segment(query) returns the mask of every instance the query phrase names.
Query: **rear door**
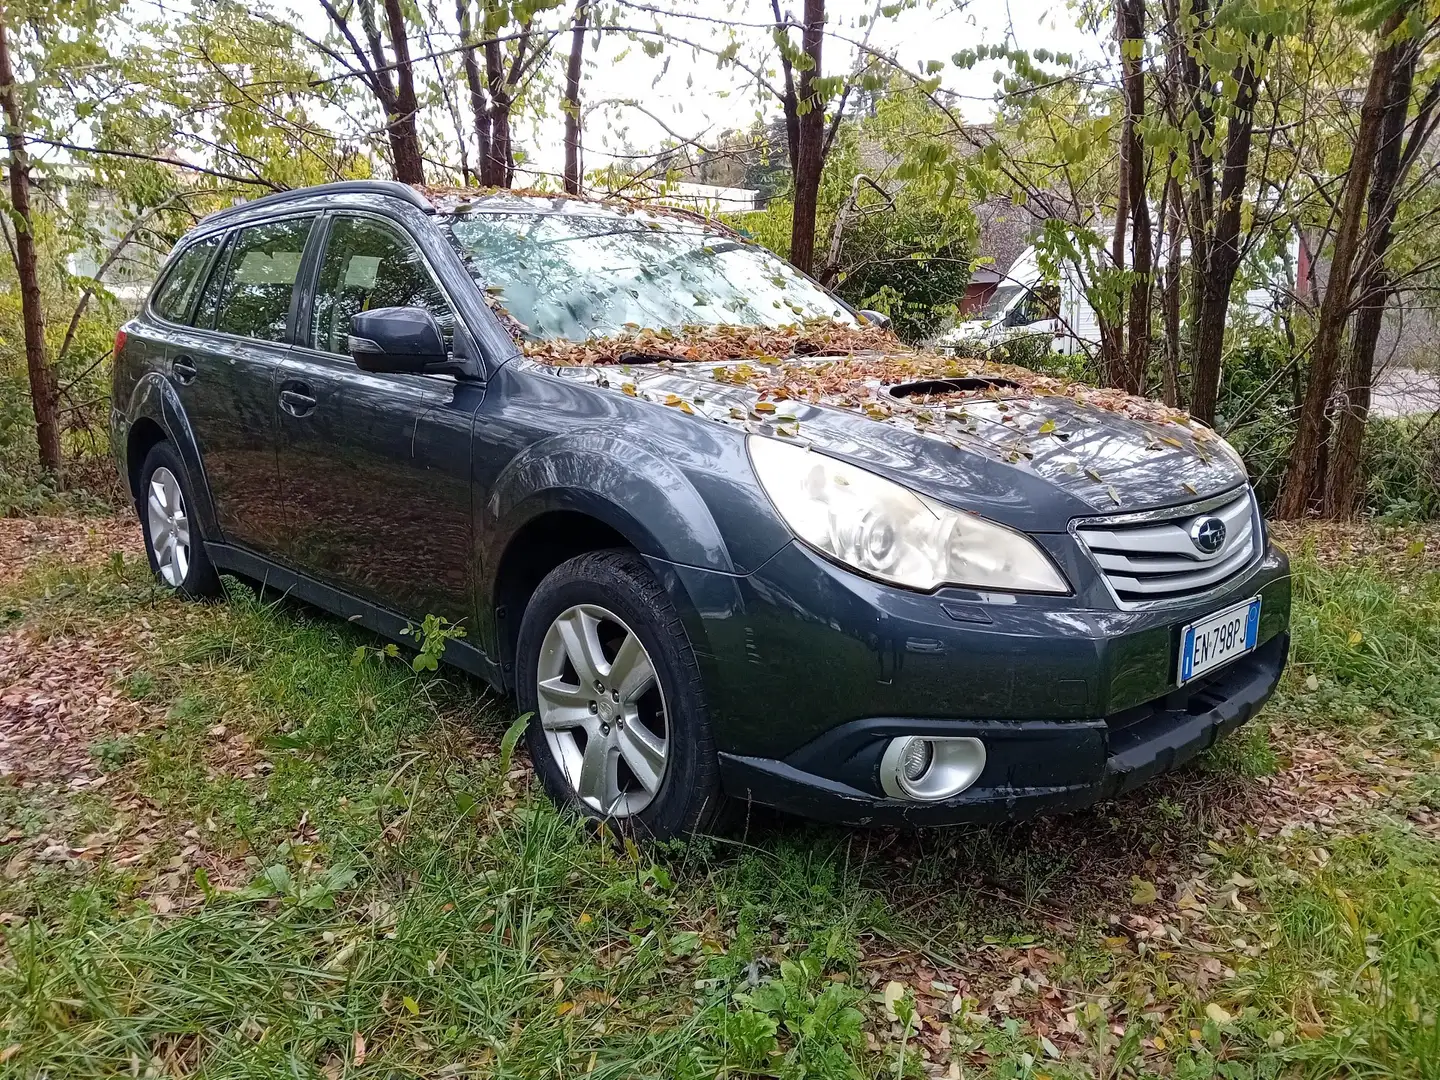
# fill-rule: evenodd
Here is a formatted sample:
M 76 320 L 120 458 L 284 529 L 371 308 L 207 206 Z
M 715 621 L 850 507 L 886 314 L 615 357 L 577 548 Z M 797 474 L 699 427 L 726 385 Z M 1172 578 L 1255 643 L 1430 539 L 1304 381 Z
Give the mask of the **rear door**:
M 360 370 L 346 351 L 350 320 L 357 312 L 385 307 L 422 307 L 434 314 L 452 346 L 458 325 L 453 306 L 412 237 L 398 222 L 376 214 L 337 212 L 328 216 L 313 291 L 304 304 L 304 325 L 279 377 L 280 468 L 284 497 L 294 525 L 284 545 L 287 561 L 355 596 L 416 619 L 432 612 L 458 622 L 473 615 L 470 426 L 484 387 L 445 375 L 371 373 Z
M 232 231 L 212 266 L 189 323 L 171 333 L 167 359 L 170 375 L 195 435 L 223 540 L 266 554 L 277 553 L 286 528 L 276 460 L 277 416 L 276 384 L 279 366 L 289 348 L 294 287 L 315 216 L 311 214 L 239 227 Z

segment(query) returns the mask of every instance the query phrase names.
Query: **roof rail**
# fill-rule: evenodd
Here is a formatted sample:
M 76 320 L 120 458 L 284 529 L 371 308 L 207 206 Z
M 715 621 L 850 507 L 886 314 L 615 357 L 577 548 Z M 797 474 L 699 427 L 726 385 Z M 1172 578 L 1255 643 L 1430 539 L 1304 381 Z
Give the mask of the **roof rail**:
M 395 181 L 385 180 L 349 180 L 278 192 L 213 212 L 202 219 L 202 223 L 211 224 L 257 207 L 268 207 L 317 195 L 336 194 L 366 194 L 386 196 L 403 200 L 426 213 L 435 213 L 435 207 L 428 199 L 412 186 Z

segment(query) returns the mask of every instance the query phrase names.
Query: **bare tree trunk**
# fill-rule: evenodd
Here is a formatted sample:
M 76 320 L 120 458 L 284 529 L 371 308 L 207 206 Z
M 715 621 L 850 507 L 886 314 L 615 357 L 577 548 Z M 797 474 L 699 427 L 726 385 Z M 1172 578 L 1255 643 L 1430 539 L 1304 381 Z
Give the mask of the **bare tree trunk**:
M 1328 279 L 1321 305 L 1306 394 L 1301 407 L 1296 436 L 1275 509 L 1277 518 L 1303 518 L 1316 494 L 1323 493 L 1325 471 L 1320 457 L 1326 443 L 1326 407 L 1336 378 L 1342 337 L 1349 310 L 1353 284 L 1351 276 L 1359 241 L 1362 216 L 1386 110 L 1391 80 L 1400 46 L 1392 43 L 1379 48 L 1374 58 L 1344 191 Z M 1412 3 L 1407 3 L 1387 17 L 1379 39 L 1388 43 L 1407 15 Z
M 1126 268 L 1126 238 L 1131 222 L 1132 173 L 1138 169 L 1138 139 L 1135 133 L 1136 114 L 1130 88 L 1132 62 L 1126 58 L 1126 42 L 1131 26 L 1131 0 L 1120 0 L 1116 6 L 1116 39 L 1122 58 L 1122 97 L 1124 112 L 1117 150 L 1117 197 L 1110 252 L 1112 268 L 1119 274 Z M 1126 382 L 1127 351 L 1125 345 L 1125 299 L 1117 298 L 1115 316 L 1097 310 L 1101 343 L 1102 378 L 1107 386 L 1123 386 Z
M 825 132 L 824 99 L 814 86 L 820 78 L 825 16 L 824 0 L 805 0 L 801 47 L 812 62 L 809 68 L 801 72 L 797 89 L 798 137 L 793 165 L 794 197 L 790 257 L 791 263 L 803 272 L 809 273 L 813 266 L 818 197 L 822 171 Z
M 1255 58 L 1249 56 L 1233 75 L 1238 90 L 1235 103 L 1227 128 L 1217 204 L 1212 207 L 1213 230 L 1204 246 L 1204 261 L 1195 263 L 1201 283 L 1195 315 L 1195 349 L 1192 358 L 1191 414 L 1206 423 L 1213 423 L 1220 381 L 1225 329 L 1230 303 L 1230 295 L 1241 261 L 1242 208 L 1252 144 L 1258 77 Z M 1262 56 L 1270 50 L 1273 39 L 1267 38 L 1261 48 Z
M 563 178 L 565 192 L 574 195 L 580 195 L 582 178 L 580 89 L 583 46 L 589 12 L 589 0 L 577 0 L 573 24 L 571 48 L 566 69 L 565 95 L 562 105 L 565 115 L 565 131 L 564 138 L 565 158 Z
M 1143 393 L 1151 335 L 1150 302 L 1153 267 L 1153 240 L 1146 188 L 1146 166 L 1138 126 L 1145 112 L 1145 80 L 1140 56 L 1127 55 L 1123 43 L 1128 40 L 1143 48 L 1144 36 L 1144 0 L 1123 0 L 1117 16 L 1122 22 L 1122 80 L 1126 103 L 1126 122 L 1123 137 L 1128 140 L 1126 177 L 1131 224 L 1132 269 L 1135 275 L 1130 292 L 1126 349 L 1117 385 L 1134 394 Z
M 400 0 L 383 0 L 391 48 L 395 56 L 394 68 L 396 81 L 393 99 L 387 106 L 387 134 L 390 142 L 396 179 L 403 183 L 424 185 L 425 181 L 423 160 L 418 133 L 418 102 L 415 91 L 413 70 L 408 47 L 408 33 Z
M 9 11 L 0 7 L 0 99 L 5 115 L 11 200 L 16 232 L 14 250 L 16 270 L 20 286 L 24 343 L 40 463 L 43 468 L 59 476 L 63 465 L 58 414 L 58 391 L 54 373 L 47 361 L 42 300 L 38 274 L 38 262 L 30 203 L 30 178 L 23 117 L 9 49 Z
M 1167 194 L 1168 234 L 1170 247 L 1162 289 L 1162 317 L 1164 329 L 1163 374 L 1163 395 L 1165 403 L 1172 407 L 1180 407 L 1180 372 L 1181 334 L 1180 301 L 1183 213 L 1181 207 L 1182 194 L 1178 182 L 1172 174 L 1167 174 L 1166 190 Z
M 1393 238 L 1393 225 L 1396 214 L 1396 189 L 1401 177 L 1402 147 L 1418 53 L 1411 43 L 1407 43 L 1391 82 L 1368 202 L 1366 237 L 1357 271 L 1359 283 L 1359 306 L 1351 338 L 1343 390 L 1348 405 L 1339 414 L 1324 505 L 1325 516 L 1338 520 L 1353 517 L 1360 506 L 1362 443 L 1370 407 L 1375 352 L 1390 291 L 1385 258 Z M 1416 118 L 1416 133 L 1424 131 L 1427 117 L 1423 113 Z
M 456 5 L 457 20 L 463 45 L 462 60 L 472 115 L 476 133 L 478 170 L 481 184 L 485 183 L 484 176 L 485 162 L 490 152 L 490 114 L 482 79 L 476 45 L 473 40 L 470 19 L 470 0 L 457 0 Z
M 513 171 L 510 125 L 510 113 L 512 102 L 506 91 L 498 43 L 491 41 L 485 45 L 487 76 L 490 94 L 488 153 L 481 163 L 481 181 L 484 186 L 509 187 L 508 178 Z
M 515 97 L 515 89 L 530 57 L 530 48 L 532 44 L 531 25 L 528 20 L 523 23 L 507 73 L 500 43 L 494 39 L 488 14 L 496 0 L 486 0 L 485 32 L 487 37 L 484 47 L 486 73 L 490 102 L 489 152 L 481 162 L 482 184 L 508 188 L 512 185 L 515 169 L 511 124 L 510 120 Z

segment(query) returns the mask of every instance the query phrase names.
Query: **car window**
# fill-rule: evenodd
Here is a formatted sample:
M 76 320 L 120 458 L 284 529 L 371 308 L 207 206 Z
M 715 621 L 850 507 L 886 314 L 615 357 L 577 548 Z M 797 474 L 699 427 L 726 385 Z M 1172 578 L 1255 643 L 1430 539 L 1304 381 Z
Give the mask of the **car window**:
M 188 246 L 174 261 L 169 271 L 155 293 L 152 306 L 157 314 L 171 322 L 185 323 L 212 255 L 219 246 L 220 237 L 212 237 Z
M 194 326 L 207 329 L 213 328 L 225 279 L 225 271 L 234 238 L 232 234 L 224 240 L 221 252 L 216 256 L 204 285 L 191 322 Z
M 345 355 L 351 319 L 359 312 L 388 307 L 421 307 L 436 317 L 448 342 L 452 336 L 455 316 L 413 241 L 399 229 L 377 218 L 344 216 L 336 219 L 331 227 L 317 285 L 312 314 L 311 343 L 315 349 Z
M 1015 309 L 1014 322 L 1018 325 L 1025 325 L 1047 319 L 1058 318 L 1059 298 L 1059 289 L 1056 285 L 1041 284 L 1032 289 Z
M 265 223 L 240 230 L 233 244 L 224 278 L 215 329 L 227 333 L 268 341 L 282 341 L 285 336 L 292 293 L 312 219 L 304 218 Z

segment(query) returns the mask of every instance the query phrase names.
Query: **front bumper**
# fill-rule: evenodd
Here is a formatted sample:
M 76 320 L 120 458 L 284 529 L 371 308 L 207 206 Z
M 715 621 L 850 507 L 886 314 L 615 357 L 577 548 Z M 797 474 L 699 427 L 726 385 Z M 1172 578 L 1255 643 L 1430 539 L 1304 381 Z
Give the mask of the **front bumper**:
M 1288 560 L 1273 546 L 1220 595 L 1195 604 L 1136 611 L 1117 610 L 1095 581 L 1070 597 L 1006 596 L 949 588 L 925 595 L 869 581 L 793 543 L 750 575 L 727 575 L 650 560 L 684 617 L 701 666 L 726 791 L 733 796 L 834 822 L 935 824 L 1021 817 L 1041 810 L 1068 810 L 1125 790 L 1185 761 L 1255 713 L 1277 684 L 1288 652 L 1290 584 Z M 926 804 L 888 799 L 878 781 L 879 757 L 888 738 L 905 733 L 980 737 L 987 745 L 987 767 L 976 785 L 952 801 Z M 1257 594 L 1263 603 L 1257 650 L 1182 690 L 1175 688 L 1180 629 L 1187 623 Z M 1067 567 L 1072 581 L 1084 581 L 1082 567 Z
M 721 753 L 724 789 L 732 796 L 814 819 L 841 824 L 926 826 L 1022 819 L 1044 811 L 1070 811 L 1128 791 L 1154 776 L 1183 764 L 1253 716 L 1275 690 L 1286 663 L 1290 636 L 1284 632 L 1210 677 L 1108 720 L 977 722 L 905 718 L 864 720 L 840 726 L 783 760 Z M 975 785 L 953 799 L 930 804 L 876 796 L 864 788 L 877 784 L 880 756 L 887 738 L 902 734 L 979 737 L 987 744 L 987 765 Z

